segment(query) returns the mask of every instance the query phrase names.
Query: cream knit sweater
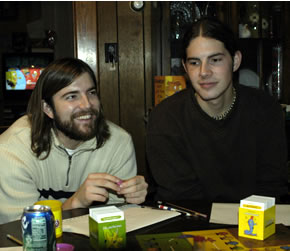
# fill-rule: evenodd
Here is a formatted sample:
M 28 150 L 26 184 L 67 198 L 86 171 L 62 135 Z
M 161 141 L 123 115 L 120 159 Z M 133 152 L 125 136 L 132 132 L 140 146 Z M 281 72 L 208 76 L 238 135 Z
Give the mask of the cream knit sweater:
M 0 224 L 15 220 L 20 218 L 24 207 L 32 205 L 38 200 L 47 199 L 57 199 L 64 201 L 72 195 L 81 185 L 90 173 L 108 173 L 124 180 L 135 176 L 137 172 L 135 153 L 133 143 L 130 135 L 124 130 L 111 122 L 108 121 L 109 128 L 111 135 L 103 147 L 99 149 L 95 150 L 96 140 L 94 139 L 87 141 L 78 147 L 71 158 L 58 141 L 53 132 L 53 142 L 51 151 L 48 157 L 44 160 L 38 160 L 31 150 L 30 127 L 27 116 L 23 116 L 18 120 L 0 136 Z M 116 203 L 123 202 L 125 199 L 117 197 L 115 194 L 110 193 L 108 203 Z

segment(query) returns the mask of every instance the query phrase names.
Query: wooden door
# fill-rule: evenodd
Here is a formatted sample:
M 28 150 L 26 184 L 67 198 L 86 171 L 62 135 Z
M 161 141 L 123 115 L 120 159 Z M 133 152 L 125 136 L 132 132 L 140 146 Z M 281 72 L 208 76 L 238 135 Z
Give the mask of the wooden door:
M 136 151 L 138 170 L 140 174 L 144 174 L 146 165 L 145 156 L 145 129 L 146 125 L 144 119 L 147 111 L 152 105 L 152 91 L 151 34 L 151 3 L 147 1 L 143 11 L 137 12 L 130 9 L 129 2 L 122 1 L 118 2 L 107 1 L 105 2 L 73 2 L 74 12 L 75 50 L 75 56 L 87 62 L 94 70 L 100 85 L 100 94 L 106 117 L 126 130 L 132 135 Z M 117 43 L 118 47 L 118 62 L 113 65 L 110 63 L 105 63 L 105 43 Z

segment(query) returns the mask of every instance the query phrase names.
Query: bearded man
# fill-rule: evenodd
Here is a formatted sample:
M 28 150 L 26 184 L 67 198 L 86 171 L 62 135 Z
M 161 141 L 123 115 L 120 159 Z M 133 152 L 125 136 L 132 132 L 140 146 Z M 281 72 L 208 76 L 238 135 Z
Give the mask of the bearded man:
M 124 202 L 140 204 L 145 201 L 148 186 L 143 176 L 138 176 L 134 148 L 131 136 L 123 129 L 104 118 L 99 95 L 99 87 L 92 69 L 84 62 L 78 59 L 70 58 L 65 58 L 54 61 L 42 72 L 28 103 L 27 114 L 16 121 L 0 136 L 0 157 L 1 161 L 0 172 L 0 223 L 6 223 L 20 218 L 24 207 L 32 205 L 37 201 L 47 199 L 59 200 L 63 202 L 63 209 L 83 208 L 88 207 L 94 202 L 110 204 Z

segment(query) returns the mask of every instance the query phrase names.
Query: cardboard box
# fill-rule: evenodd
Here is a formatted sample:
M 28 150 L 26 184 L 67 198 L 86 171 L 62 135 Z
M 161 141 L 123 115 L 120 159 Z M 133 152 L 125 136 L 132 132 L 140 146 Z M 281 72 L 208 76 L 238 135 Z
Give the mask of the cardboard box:
M 239 216 L 239 236 L 244 237 L 260 240 L 264 240 L 276 232 L 275 223 L 275 198 L 262 196 L 253 195 L 249 197 L 240 201 Z
M 124 216 L 124 212 L 116 207 L 114 206 L 105 206 L 107 207 L 89 208 L 89 224 L 90 242 L 91 246 L 97 250 L 120 249 L 125 248 L 126 244 L 126 228 Z
M 159 104 L 162 100 L 186 88 L 186 81 L 184 77 L 182 76 L 155 76 L 154 81 L 154 86 L 155 98 L 154 102 L 155 106 Z

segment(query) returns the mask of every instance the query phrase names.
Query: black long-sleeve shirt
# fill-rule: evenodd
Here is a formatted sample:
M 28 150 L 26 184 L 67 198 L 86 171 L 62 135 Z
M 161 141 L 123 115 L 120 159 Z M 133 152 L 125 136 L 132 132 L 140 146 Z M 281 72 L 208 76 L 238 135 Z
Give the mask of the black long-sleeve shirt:
M 184 199 L 232 202 L 236 202 L 252 194 L 278 197 L 287 193 L 287 147 L 282 110 L 278 102 L 269 95 L 262 91 L 248 87 L 236 85 L 237 98 L 234 107 L 225 119 L 221 121 L 214 120 L 201 109 L 194 96 L 193 88 L 186 89 L 166 99 L 151 112 L 147 129 L 147 139 L 146 148 L 149 167 L 156 184 L 155 200 L 180 200 Z

